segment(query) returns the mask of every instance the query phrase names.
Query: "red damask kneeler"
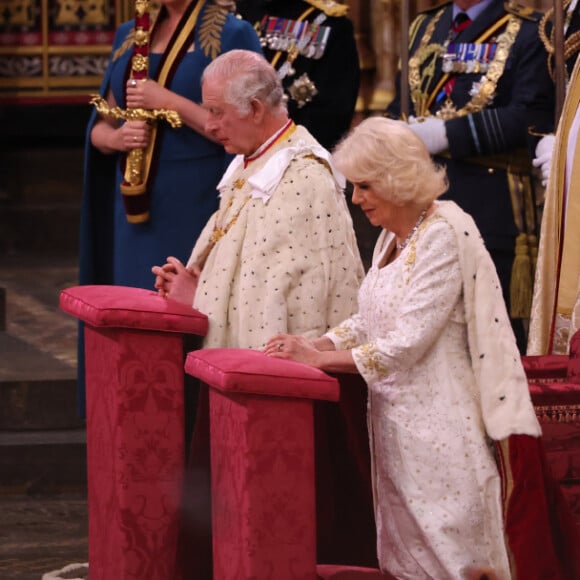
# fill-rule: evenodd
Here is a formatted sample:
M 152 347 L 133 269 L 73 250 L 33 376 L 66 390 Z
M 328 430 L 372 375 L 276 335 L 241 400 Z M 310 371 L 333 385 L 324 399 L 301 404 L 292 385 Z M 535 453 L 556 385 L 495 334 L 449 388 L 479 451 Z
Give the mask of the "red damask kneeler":
M 314 436 L 313 404 L 315 399 L 337 401 L 339 394 L 338 381 L 319 370 L 297 363 L 270 358 L 259 352 L 240 349 L 207 349 L 189 353 L 186 363 L 186 371 L 209 385 L 209 407 L 211 454 L 211 489 L 213 544 L 213 578 L 226 579 L 269 578 L 314 580 L 316 576 L 316 524 Z
M 91 580 L 179 580 L 180 576 L 176 558 L 179 520 L 185 459 L 184 440 L 184 336 L 188 334 L 203 336 L 207 331 L 207 318 L 192 308 L 160 297 L 156 293 L 141 289 L 110 286 L 79 286 L 64 290 L 60 297 L 60 308 L 85 322 L 85 336 L 87 408 L 87 450 L 89 517 L 89 566 Z

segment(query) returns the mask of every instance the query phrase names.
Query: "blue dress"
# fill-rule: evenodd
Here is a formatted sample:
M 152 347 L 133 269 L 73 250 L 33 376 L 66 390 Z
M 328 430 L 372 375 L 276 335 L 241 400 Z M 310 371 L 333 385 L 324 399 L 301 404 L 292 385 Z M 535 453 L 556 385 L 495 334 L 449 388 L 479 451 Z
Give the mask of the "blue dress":
M 230 159 L 224 149 L 185 125 L 174 130 L 164 121 L 158 122 L 156 155 L 151 168 L 149 186 L 150 220 L 144 223 L 129 223 L 126 218 L 120 187 L 122 176 L 123 155 L 103 155 L 90 143 L 90 133 L 97 119 L 96 109 L 89 122 L 86 135 L 84 183 L 81 211 L 79 261 L 79 283 L 132 286 L 153 289 L 154 277 L 150 267 L 164 264 L 170 254 L 186 262 L 202 228 L 218 206 L 217 185 Z M 197 103 L 201 103 L 201 75 L 206 66 L 221 53 L 234 49 L 246 49 L 261 53 L 259 40 L 252 26 L 230 13 L 220 12 L 215 19 L 217 7 L 208 0 L 201 9 L 196 29 L 212 22 L 214 33 L 210 45 L 198 38 L 197 30 L 194 31 L 193 49 L 183 51 L 166 85 L 171 90 Z M 114 41 L 111 58 L 100 89 L 101 96 L 105 96 L 110 88 L 119 107 L 125 108 L 125 88 L 129 73 L 132 44 L 129 37 L 135 22 L 129 21 L 119 26 Z M 79 411 L 84 416 L 84 343 L 81 323 L 78 357 Z M 150 54 L 149 76 L 154 79 L 162 58 L 162 54 Z
M 174 255 L 184 262 L 188 259 L 194 244 L 201 230 L 218 205 L 216 186 L 224 170 L 225 157 L 223 148 L 207 139 L 187 126 L 175 129 L 161 121 L 158 130 L 160 145 L 153 186 L 150 191 L 150 218 L 147 222 L 134 224 L 127 221 L 124 205 L 119 186 L 122 180 L 122 172 L 117 164 L 116 193 L 114 204 L 114 227 L 113 284 L 152 288 L 154 277 L 151 272 L 151 266 L 164 264 L 168 255 Z M 171 84 L 171 89 L 195 102 L 201 102 L 201 90 L 199 78 L 203 56 L 199 51 L 185 53 Z M 125 82 L 122 78 L 110 83 L 117 102 L 123 99 Z M 150 71 L 155 70 L 161 61 L 162 54 L 151 54 L 150 59 Z
M 100 154 L 90 143 L 90 132 L 97 118 L 94 112 L 88 127 L 86 143 L 85 174 L 81 223 L 80 284 L 109 284 L 153 288 L 152 266 L 165 263 L 167 256 L 173 255 L 186 262 L 201 230 L 218 205 L 216 186 L 229 160 L 222 147 L 210 141 L 186 125 L 174 130 L 164 121 L 159 122 L 157 135 L 158 145 L 150 182 L 150 220 L 144 223 L 132 224 L 127 221 L 120 191 L 122 156 Z M 217 54 L 236 48 L 242 48 L 261 52 L 258 37 L 249 23 L 228 14 L 221 28 L 219 52 L 213 54 L 200 45 L 196 35 L 194 49 L 183 54 L 167 86 L 171 90 L 197 103 L 201 102 L 201 76 L 204 69 Z M 119 107 L 125 108 L 125 88 L 131 54 L 130 46 L 117 58 L 111 58 L 100 92 L 104 96 L 110 88 Z M 131 21 L 120 26 L 115 37 L 113 55 L 125 41 L 133 26 Z M 149 76 L 154 79 L 162 54 L 151 54 Z M 204 22 L 204 14 L 212 2 L 208 2 L 199 15 L 198 23 Z

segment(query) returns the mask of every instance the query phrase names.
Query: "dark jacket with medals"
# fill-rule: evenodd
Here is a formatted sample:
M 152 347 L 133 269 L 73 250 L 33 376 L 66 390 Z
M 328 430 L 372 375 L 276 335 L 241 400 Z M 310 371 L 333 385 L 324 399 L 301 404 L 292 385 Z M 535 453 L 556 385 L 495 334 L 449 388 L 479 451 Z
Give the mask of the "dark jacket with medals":
M 265 56 L 280 72 L 281 66 L 289 70 L 282 80 L 287 97 L 290 116 L 296 123 L 305 126 L 325 148 L 331 149 L 350 128 L 358 95 L 360 70 L 352 22 L 346 17 L 346 6 L 333 1 L 271 0 L 247 0 L 238 2 L 238 9 L 242 16 L 254 25 L 261 39 Z M 289 66 L 285 64 L 292 48 L 299 43 L 303 45 L 296 58 Z M 306 36 L 312 34 L 311 40 L 307 41 Z
M 409 79 L 410 93 L 409 112 L 416 117 L 434 115 L 444 119 L 449 148 L 448 153 L 435 157 L 436 161 L 446 166 L 449 180 L 449 190 L 443 197 L 455 201 L 474 218 L 496 265 L 508 303 L 512 255 L 526 256 L 528 270 L 533 258 L 536 229 L 531 181 L 531 143 L 528 131 L 530 108 L 539 94 L 545 92 L 549 77 L 546 70 L 546 54 L 538 35 L 538 24 L 541 14 L 500 0 L 493 0 L 473 22 L 449 43 L 454 5 L 450 2 L 423 13 L 413 22 L 410 32 Z M 401 115 L 400 93 L 387 108 L 386 115 L 397 118 Z M 531 276 L 526 272 L 525 292 L 531 294 Z

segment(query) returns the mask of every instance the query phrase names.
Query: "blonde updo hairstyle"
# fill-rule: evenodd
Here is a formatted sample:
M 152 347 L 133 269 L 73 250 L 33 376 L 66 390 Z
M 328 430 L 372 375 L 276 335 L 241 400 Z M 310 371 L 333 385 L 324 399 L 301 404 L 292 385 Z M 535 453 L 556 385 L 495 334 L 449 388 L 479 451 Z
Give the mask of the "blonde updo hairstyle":
M 413 204 L 425 207 L 445 192 L 448 186 L 445 169 L 435 164 L 421 139 L 403 123 L 382 117 L 370 117 L 361 122 L 338 144 L 333 153 L 333 159 L 336 166 L 352 184 L 365 183 L 373 187 L 377 194 L 397 205 Z

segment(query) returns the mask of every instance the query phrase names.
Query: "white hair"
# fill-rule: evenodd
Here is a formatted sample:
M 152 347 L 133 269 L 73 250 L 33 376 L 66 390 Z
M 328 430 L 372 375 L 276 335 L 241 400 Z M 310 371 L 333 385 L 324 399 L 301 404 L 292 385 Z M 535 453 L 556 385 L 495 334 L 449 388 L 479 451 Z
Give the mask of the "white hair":
M 255 99 L 265 104 L 269 111 L 275 114 L 287 110 L 282 84 L 276 70 L 262 55 L 249 50 L 235 49 L 222 54 L 212 61 L 205 69 L 202 75 L 202 84 L 209 78 L 222 80 L 224 84 L 224 102 L 235 106 L 240 114 L 245 115 L 251 111 L 251 102 Z

